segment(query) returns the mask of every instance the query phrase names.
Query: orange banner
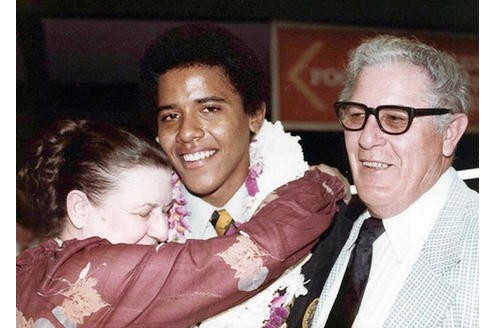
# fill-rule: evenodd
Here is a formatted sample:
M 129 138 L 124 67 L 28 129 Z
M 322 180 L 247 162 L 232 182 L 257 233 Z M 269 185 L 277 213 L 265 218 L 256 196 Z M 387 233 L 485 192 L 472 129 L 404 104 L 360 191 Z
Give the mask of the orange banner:
M 470 75 L 473 93 L 472 114 L 470 118 L 470 131 L 478 131 L 478 77 L 479 73 L 478 64 L 479 56 L 478 37 L 460 36 L 449 34 L 428 33 L 417 31 L 392 31 L 351 28 L 332 26 L 318 26 L 274 23 L 272 31 L 273 43 L 274 47 L 272 68 L 273 95 L 272 114 L 274 120 L 279 120 L 289 129 L 314 130 L 334 130 L 339 128 L 336 118 L 332 109 L 332 105 L 337 99 L 343 85 L 345 73 L 344 69 L 350 50 L 356 46 L 365 38 L 381 33 L 412 35 L 427 43 L 455 54 L 457 58 L 467 69 Z

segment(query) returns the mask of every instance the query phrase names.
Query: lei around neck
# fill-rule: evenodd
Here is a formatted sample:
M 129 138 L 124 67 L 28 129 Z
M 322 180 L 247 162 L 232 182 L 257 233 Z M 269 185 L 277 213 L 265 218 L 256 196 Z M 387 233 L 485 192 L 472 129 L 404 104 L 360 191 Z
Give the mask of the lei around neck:
M 241 221 L 247 221 L 268 194 L 277 188 L 291 181 L 302 177 L 309 166 L 304 159 L 302 148 L 299 142 L 300 138 L 284 131 L 282 124 L 278 121 L 274 123 L 264 120 L 262 127 L 252 140 L 250 146 L 250 167 L 244 186 L 250 196 L 246 198 Z M 172 197 L 174 201 L 169 216 L 169 237 L 167 241 L 184 242 L 186 238 L 186 231 L 192 231 L 188 221 L 190 214 L 186 209 L 186 200 L 181 190 L 183 186 L 178 176 L 174 172 L 172 181 L 173 185 Z
M 250 146 L 250 167 L 244 185 L 249 195 L 246 199 L 243 207 L 242 220 L 247 221 L 268 194 L 277 188 L 293 180 L 300 178 L 309 167 L 304 158 L 302 148 L 299 143 L 300 137 L 291 135 L 285 132 L 280 122 L 271 123 L 265 120 L 261 129 L 252 140 Z M 288 310 L 293 298 L 307 293 L 304 283 L 305 279 L 301 272 L 302 265 L 309 259 L 310 254 L 306 259 L 297 264 L 293 269 L 288 270 L 277 280 L 263 291 L 241 304 L 202 322 L 198 327 L 202 328 L 231 327 L 241 328 L 261 327 L 266 328 L 281 327 L 288 316 Z M 191 230 L 188 221 L 189 214 L 186 210 L 186 200 L 181 191 L 182 183 L 175 174 L 173 192 L 174 202 L 169 221 L 169 240 L 182 241 L 186 240 L 185 232 Z

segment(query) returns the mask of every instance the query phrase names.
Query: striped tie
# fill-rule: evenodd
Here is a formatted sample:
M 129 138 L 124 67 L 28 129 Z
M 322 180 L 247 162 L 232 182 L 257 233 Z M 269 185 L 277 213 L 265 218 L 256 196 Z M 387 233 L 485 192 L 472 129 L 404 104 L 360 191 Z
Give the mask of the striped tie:
M 219 210 L 215 210 L 212 214 L 210 221 L 214 227 L 216 231 L 218 236 L 229 235 L 233 232 L 235 227 L 233 218 L 231 216 L 225 209 L 221 209 Z

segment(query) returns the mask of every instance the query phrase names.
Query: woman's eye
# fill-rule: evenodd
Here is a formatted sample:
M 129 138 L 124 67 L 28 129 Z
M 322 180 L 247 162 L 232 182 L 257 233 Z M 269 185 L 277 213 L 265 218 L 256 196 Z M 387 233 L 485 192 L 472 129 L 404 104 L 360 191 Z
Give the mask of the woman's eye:
M 151 211 L 146 211 L 138 213 L 139 216 L 145 219 L 148 219 L 151 215 Z
M 172 202 L 166 205 L 162 208 L 162 213 L 167 214 L 165 215 L 169 215 L 172 208 L 174 204 L 174 202 Z

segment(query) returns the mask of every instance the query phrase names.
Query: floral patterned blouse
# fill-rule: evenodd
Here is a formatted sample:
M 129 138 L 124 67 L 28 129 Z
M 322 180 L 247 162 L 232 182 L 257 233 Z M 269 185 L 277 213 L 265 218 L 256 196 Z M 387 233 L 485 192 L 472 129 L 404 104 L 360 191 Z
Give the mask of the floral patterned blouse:
M 110 244 L 107 240 L 95 237 L 83 240 L 71 240 L 60 243 L 54 240 L 47 240 L 38 247 L 26 250 L 16 258 L 16 295 L 17 327 L 188 327 L 241 302 L 252 296 L 268 285 L 286 269 L 308 254 L 318 237 L 331 223 L 336 210 L 336 202 L 343 197 L 344 186 L 339 179 L 312 169 L 302 178 L 277 189 L 278 198 L 265 206 L 234 235 L 205 240 L 189 240 L 184 244 L 170 243 L 153 246 L 126 244 Z

